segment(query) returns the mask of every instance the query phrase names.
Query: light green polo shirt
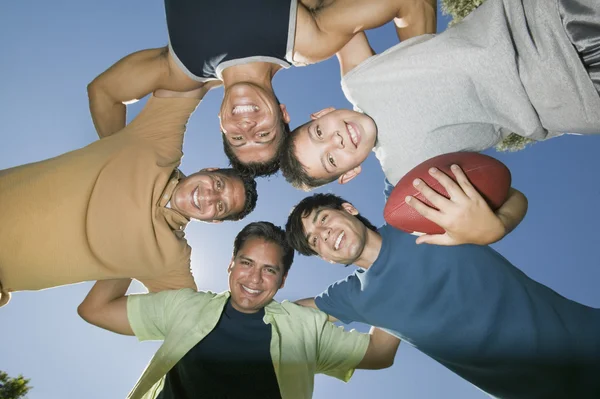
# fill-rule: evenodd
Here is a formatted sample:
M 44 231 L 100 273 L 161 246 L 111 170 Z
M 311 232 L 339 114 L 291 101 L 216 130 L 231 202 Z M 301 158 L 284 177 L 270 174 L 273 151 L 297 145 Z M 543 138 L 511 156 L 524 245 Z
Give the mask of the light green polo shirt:
M 346 381 L 350 379 L 356 367 L 364 357 L 369 343 L 369 335 L 354 331 L 347 331 L 327 321 L 327 315 L 321 311 L 296 305 L 287 301 L 280 303 L 272 300 L 265 308 L 264 322 L 271 325 L 272 333 L 270 352 L 282 399 L 303 399 L 312 397 L 315 374 L 321 373 Z M 229 291 L 218 294 L 210 292 L 197 292 L 191 289 L 128 296 L 127 309 L 129 322 L 138 340 L 163 340 L 164 342 L 153 357 L 129 395 L 127 399 L 155 399 L 162 389 L 167 372 L 190 350 L 214 329 L 230 295 Z

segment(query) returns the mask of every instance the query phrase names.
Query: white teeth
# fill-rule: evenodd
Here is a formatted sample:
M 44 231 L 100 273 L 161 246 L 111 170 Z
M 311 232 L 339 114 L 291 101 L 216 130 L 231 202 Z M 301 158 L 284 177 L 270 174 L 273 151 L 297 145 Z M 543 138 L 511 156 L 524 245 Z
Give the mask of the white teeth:
M 193 195 L 193 201 L 195 205 L 199 210 L 200 208 L 198 197 L 199 188 L 198 187 L 194 190 Z
M 255 105 L 239 105 L 234 107 L 232 112 L 233 114 L 237 114 L 255 112 L 259 110 L 259 107 Z
M 258 294 L 262 291 L 258 290 L 253 290 L 243 285 L 242 284 L 242 288 L 246 291 L 251 294 Z
M 348 131 L 350 135 L 351 140 L 354 145 L 357 146 L 357 134 L 352 125 L 350 124 L 346 124 Z
M 334 245 L 334 249 L 337 250 L 339 249 L 339 246 L 343 237 L 344 237 L 345 233 L 342 231 L 339 235 Z

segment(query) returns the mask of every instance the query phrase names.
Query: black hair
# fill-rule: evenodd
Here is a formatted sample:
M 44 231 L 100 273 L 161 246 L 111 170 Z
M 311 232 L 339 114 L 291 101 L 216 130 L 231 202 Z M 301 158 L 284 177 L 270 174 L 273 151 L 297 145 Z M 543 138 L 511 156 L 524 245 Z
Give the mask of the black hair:
M 344 199 L 333 194 L 315 194 L 305 198 L 296 205 L 292 210 L 288 218 L 286 225 L 286 236 L 290 245 L 301 254 L 307 256 L 318 255 L 309 245 L 306 239 L 306 234 L 302 223 L 302 219 L 308 216 L 314 210 L 322 208 L 343 210 L 343 204 L 349 202 Z M 354 216 L 365 225 L 369 229 L 377 232 L 377 228 L 366 218 L 359 214 Z
M 254 210 L 256 205 L 258 196 L 256 186 L 256 181 L 250 176 L 245 175 L 234 169 L 230 168 L 225 168 L 216 170 L 212 173 L 219 173 L 231 177 L 240 179 L 244 185 L 245 199 L 244 208 L 239 212 L 235 214 L 231 214 L 221 220 L 236 221 L 241 220 Z
M 294 258 L 294 251 L 287 241 L 285 232 L 281 227 L 277 226 L 270 222 L 263 221 L 259 222 L 254 222 L 247 225 L 238 233 L 234 241 L 233 256 L 236 257 L 239 251 L 248 239 L 256 237 L 279 245 L 282 250 L 282 260 L 284 271 L 283 275 L 286 275 L 290 269 Z

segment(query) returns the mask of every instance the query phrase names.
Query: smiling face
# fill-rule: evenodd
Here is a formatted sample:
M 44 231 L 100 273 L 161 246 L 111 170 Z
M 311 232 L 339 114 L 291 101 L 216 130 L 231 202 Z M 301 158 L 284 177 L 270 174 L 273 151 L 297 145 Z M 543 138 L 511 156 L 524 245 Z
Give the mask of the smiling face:
M 345 183 L 360 173 L 360 166 L 372 150 L 375 144 L 377 133 L 376 125 L 370 117 L 364 114 L 349 110 L 336 110 L 332 108 L 328 108 L 311 115 L 312 121 L 299 128 L 294 137 L 295 151 L 295 157 L 303 166 L 307 174 L 316 179 L 334 179 L 340 177 L 340 183 Z
M 279 244 L 258 237 L 249 237 L 232 260 L 228 269 L 229 275 L 229 286 L 232 306 L 237 310 L 244 313 L 255 313 L 266 306 L 273 298 L 277 291 L 284 286 L 286 275 L 284 274 L 283 257 L 283 252 Z
M 331 263 L 350 264 L 354 263 L 361 255 L 365 247 L 367 235 L 367 228 L 361 221 L 354 216 L 359 213 L 350 203 L 344 203 L 341 210 L 321 207 L 312 211 L 306 216 L 302 218 L 302 224 L 306 239 L 310 247 L 323 259 Z
M 290 118 L 284 105 L 277 102 L 274 93 L 251 83 L 238 83 L 226 88 L 224 97 L 219 115 L 222 131 L 233 152 L 242 163 L 262 163 L 272 160 L 276 153 L 278 145 L 283 137 L 282 122 L 289 123 Z
M 186 177 L 179 181 L 171 197 L 171 206 L 186 217 L 209 222 L 217 222 L 231 215 L 237 214 L 244 209 L 246 198 L 243 182 L 239 178 L 219 173 L 217 168 L 208 168 Z

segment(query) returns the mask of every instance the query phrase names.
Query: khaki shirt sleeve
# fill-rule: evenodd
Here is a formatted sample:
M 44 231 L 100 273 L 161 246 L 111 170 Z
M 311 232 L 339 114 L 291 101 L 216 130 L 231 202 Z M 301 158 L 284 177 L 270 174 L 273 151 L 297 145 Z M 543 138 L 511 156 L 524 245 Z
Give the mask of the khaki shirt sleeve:
M 152 279 L 138 279 L 148 290 L 150 292 L 158 292 L 166 290 L 174 290 L 186 288 L 190 288 L 197 291 L 197 287 L 188 261 L 188 265 L 186 268 L 174 269 L 170 270 L 165 274 L 159 277 Z
M 179 310 L 182 303 L 192 295 L 197 293 L 195 291 L 188 289 L 173 291 L 164 291 L 157 293 L 128 295 L 127 300 L 127 314 L 130 325 L 135 335 L 140 341 L 151 340 L 163 340 L 178 317 L 184 316 Z
M 152 142 L 156 148 L 159 155 L 167 162 L 178 161 L 182 156 L 183 137 L 186 130 L 187 122 L 199 103 L 200 99 L 178 97 L 172 98 L 161 98 L 151 95 L 144 107 L 131 123 L 124 128 L 122 132 L 124 134 L 144 138 Z
M 370 340 L 369 334 L 361 333 L 355 330 L 345 331 L 343 327 L 337 326 L 330 322 L 326 322 L 323 326 L 319 339 L 318 352 L 317 373 L 322 373 L 339 379 L 346 382 L 349 381 L 355 369 L 362 360 L 367 350 Z

